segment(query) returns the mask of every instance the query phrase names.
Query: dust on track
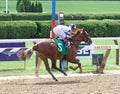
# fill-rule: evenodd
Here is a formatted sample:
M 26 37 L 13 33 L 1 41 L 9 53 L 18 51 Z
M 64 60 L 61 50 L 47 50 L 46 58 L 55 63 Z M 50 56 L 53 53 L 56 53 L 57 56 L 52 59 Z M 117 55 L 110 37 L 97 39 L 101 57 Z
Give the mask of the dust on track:
M 105 73 L 103 74 L 86 73 L 80 74 L 69 74 L 66 77 L 60 74 L 59 75 L 55 74 L 55 76 L 59 81 L 57 82 L 52 79 L 50 75 L 40 75 L 40 77 L 38 78 L 34 76 L 26 76 L 8 77 L 0 77 L 0 94 L 119 94 L 120 90 L 120 71 L 105 71 Z

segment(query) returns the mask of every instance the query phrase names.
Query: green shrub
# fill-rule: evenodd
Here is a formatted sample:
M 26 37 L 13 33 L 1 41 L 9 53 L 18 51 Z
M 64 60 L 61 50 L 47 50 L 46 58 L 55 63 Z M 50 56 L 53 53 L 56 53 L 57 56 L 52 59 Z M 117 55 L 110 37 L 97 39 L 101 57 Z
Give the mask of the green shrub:
M 31 2 L 30 0 L 17 0 L 16 8 L 17 12 L 30 12 Z
M 34 20 L 34 21 L 39 20 L 51 20 L 51 17 L 52 15 L 48 13 L 16 13 L 18 14 L 14 13 L 10 14 L 5 14 L 1 13 L 0 16 L 0 20 L 6 20 L 4 19 L 9 20 L 11 20 L 11 16 L 12 18 L 12 20 Z M 95 19 L 100 20 L 109 19 L 120 20 L 120 13 L 115 13 L 117 14 L 65 14 L 64 17 L 65 20 L 82 20 Z M 56 15 L 56 20 L 58 20 L 57 13 Z M 33 2 L 33 6 L 34 8 L 34 4 Z
M 45 13 L 19 13 L 15 14 L 11 14 L 12 16 L 12 20 L 31 20 L 35 21 L 38 20 L 36 21 L 41 20 L 51 20 L 51 14 Z
M 11 14 L 6 13 L 8 14 L 4 13 L 0 13 L 0 21 L 11 21 L 12 19 Z
M 37 22 L 31 21 L 0 21 L 0 38 L 7 38 L 5 39 L 10 38 L 48 38 L 50 37 L 51 25 L 51 20 L 47 21 L 35 21 Z M 76 24 L 77 28 L 83 28 L 89 33 L 91 37 L 120 37 L 120 20 L 83 20 L 85 21 L 81 20 L 74 20 L 76 21 L 69 20 L 65 20 L 65 25 L 67 25 L 67 26 L 72 23 L 75 24 Z M 57 20 L 56 23 L 57 25 Z
M 31 21 L 13 21 L 15 22 L 7 21 L 1 21 L 0 24 L 0 33 L 2 33 L 4 34 L 0 36 L 3 36 L 1 37 L 0 38 L 10 39 L 13 38 L 11 39 L 15 39 L 18 38 L 16 39 L 23 38 L 30 38 L 34 35 L 37 30 L 37 27 L 35 23 Z
M 14 20 L 34 20 L 32 21 L 40 20 L 38 21 L 43 20 L 51 20 L 52 15 L 48 13 L 19 13 L 15 14 L 17 13 L 7 14 L 2 14 L 4 13 L 0 14 L 0 18 L 3 18 L 0 20 L 4 19 L 2 20 L 7 19 L 12 19 L 10 18 L 6 18 L 8 17 L 4 18 L 5 16 L 5 15 L 10 17 L 11 15 L 13 21 Z M 65 20 L 83 20 L 94 19 L 98 20 L 111 19 L 109 20 L 113 19 L 116 20 L 120 20 L 120 14 L 118 13 L 114 14 L 65 14 L 64 17 Z M 56 15 L 56 20 L 58 20 L 57 13 Z M 33 3 L 31 7 L 34 7 L 34 3 Z
M 25 12 L 25 6 L 23 0 L 17 0 L 16 8 L 17 12 Z
M 72 23 L 77 25 L 77 28 L 83 28 L 89 33 L 91 37 L 120 37 L 120 20 L 84 20 L 86 21 L 79 20 L 79 21 L 77 20 L 73 21 L 67 20 L 65 20 L 65 25 L 70 26 L 68 25 Z M 37 37 L 41 38 L 45 38 L 45 37 L 49 38 L 51 29 L 51 21 L 37 21 L 36 23 L 38 28 L 37 31 L 38 29 L 38 34 L 37 34 L 38 36 Z M 57 22 L 56 23 L 57 25 Z
M 85 28 L 86 32 L 87 30 L 88 32 L 89 33 L 91 37 L 120 37 L 120 32 L 119 34 L 120 30 L 120 20 L 87 20 L 83 21 L 66 21 L 65 24 L 67 24 L 67 25 L 71 23 L 72 23 L 76 24 L 78 28 Z
M 30 11 L 31 4 L 31 0 L 23 0 L 25 8 L 25 12 L 30 12 L 31 10 Z
M 37 37 L 44 38 L 49 38 L 50 37 L 51 25 L 51 21 L 38 21 L 36 22 L 37 26 L 37 30 L 38 34 Z
M 37 10 L 36 8 L 37 11 L 35 12 L 41 12 L 42 14 L 43 11 L 42 4 L 43 3 L 39 2 L 37 4 Z
M 36 3 L 32 2 L 30 1 L 32 0 L 17 0 L 16 8 L 17 12 L 43 12 L 42 5 L 42 3 L 41 2 L 37 2 L 37 0 L 36 1 Z
M 108 19 L 114 19 L 119 20 L 120 18 L 120 13 L 115 13 L 111 14 L 65 14 L 64 17 L 66 20 L 82 20 L 95 19 L 99 20 Z

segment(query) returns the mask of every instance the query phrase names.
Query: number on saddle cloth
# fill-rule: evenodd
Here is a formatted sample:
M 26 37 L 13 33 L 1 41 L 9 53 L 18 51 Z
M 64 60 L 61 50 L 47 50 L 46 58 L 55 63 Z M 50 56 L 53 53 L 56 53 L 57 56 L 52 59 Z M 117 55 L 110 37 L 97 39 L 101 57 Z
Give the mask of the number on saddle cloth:
M 53 39 L 56 43 L 58 48 L 58 52 L 59 52 L 63 55 L 67 55 L 68 53 L 68 48 L 65 48 L 65 45 L 63 41 L 57 38 L 53 38 Z

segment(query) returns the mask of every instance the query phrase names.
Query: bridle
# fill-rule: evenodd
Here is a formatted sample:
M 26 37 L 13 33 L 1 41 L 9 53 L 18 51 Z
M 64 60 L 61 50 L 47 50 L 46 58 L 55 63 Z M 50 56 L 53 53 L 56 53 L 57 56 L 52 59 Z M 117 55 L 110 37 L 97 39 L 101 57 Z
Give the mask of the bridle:
M 77 49 L 77 44 L 75 43 L 73 43 L 73 41 L 82 42 L 80 40 L 76 40 L 70 39 L 69 42 L 70 42 L 70 46 L 72 46 L 72 45 L 76 47 Z

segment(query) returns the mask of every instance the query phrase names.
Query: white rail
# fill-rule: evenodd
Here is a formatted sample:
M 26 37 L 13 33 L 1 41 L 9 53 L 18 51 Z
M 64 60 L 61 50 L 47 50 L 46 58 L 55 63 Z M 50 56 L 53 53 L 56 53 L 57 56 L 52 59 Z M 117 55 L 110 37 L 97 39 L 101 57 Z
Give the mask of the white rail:
M 0 43 L 4 43 L 17 42 L 30 42 L 43 40 L 40 38 L 36 38 L 34 39 L 0 39 Z M 94 38 L 90 38 L 93 40 L 120 40 L 120 37 L 96 37 Z
M 28 42 L 39 41 L 43 39 L 0 39 L 0 43 L 8 43 L 13 42 L 11 43 L 22 42 Z

